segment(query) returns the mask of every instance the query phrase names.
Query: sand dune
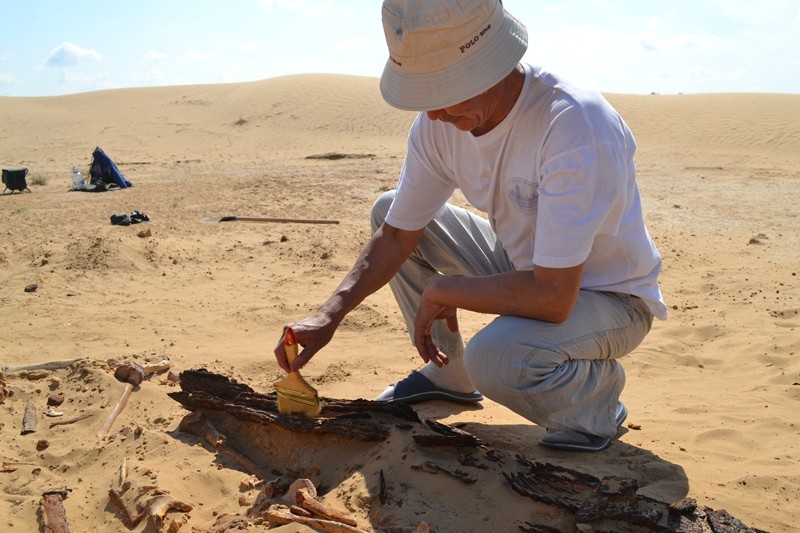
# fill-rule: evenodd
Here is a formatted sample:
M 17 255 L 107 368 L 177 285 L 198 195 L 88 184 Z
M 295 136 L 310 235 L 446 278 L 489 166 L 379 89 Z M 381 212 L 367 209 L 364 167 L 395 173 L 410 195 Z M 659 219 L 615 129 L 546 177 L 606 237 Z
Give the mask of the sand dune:
M 0 366 L 85 357 L 80 365 L 26 378 L 15 372 L 5 375 L 8 396 L 0 413 L 1 460 L 18 465 L 3 469 L 0 525 L 34 531 L 41 493 L 64 486 L 72 491 L 64 503 L 72 531 L 121 531 L 125 527 L 107 495 L 125 459 L 135 487 L 155 486 L 195 506 L 189 515 L 169 514 L 187 530 L 208 530 L 218 515 L 243 513 L 258 493 L 249 474 L 176 428 L 185 411 L 165 393 L 177 390 L 161 375 L 145 380 L 105 439 L 94 435 L 122 391 L 106 361 L 110 358 L 143 362 L 169 358 L 176 370 L 207 367 L 267 393 L 281 373 L 270 354 L 284 323 L 311 312 L 336 285 L 368 237 L 367 215 L 374 197 L 395 184 L 413 114 L 394 110 L 381 102 L 376 79 L 345 76 L 301 75 L 242 84 L 129 89 L 42 98 L 0 98 L 0 163 L 4 167 L 27 166 L 32 193 L 0 196 L 0 302 L 4 324 Z M 493 448 L 601 476 L 614 475 L 638 479 L 643 494 L 671 502 L 689 496 L 766 531 L 792 531 L 800 519 L 800 458 L 797 415 L 800 398 L 800 319 L 798 207 L 800 188 L 800 95 L 760 94 L 656 95 L 607 95 L 631 126 L 639 144 L 638 167 L 647 223 L 664 257 L 663 288 L 671 314 L 625 362 L 629 381 L 623 397 L 631 413 L 626 433 L 606 452 L 591 456 L 556 453 L 534 445 L 544 431 L 491 402 L 467 410 L 436 402 L 417 408 L 420 416 L 459 426 Z M 327 486 L 326 502 L 351 511 L 366 531 L 401 531 L 425 520 L 436 531 L 498 531 L 535 518 L 533 508 L 497 479 L 484 479 L 466 509 L 447 478 L 415 471 L 406 485 L 389 487 L 406 504 L 383 506 L 374 501 L 376 468 L 405 472 L 416 451 L 391 442 L 357 457 L 375 463 L 348 465 L 347 476 L 340 472 L 345 456 L 307 449 L 308 459 Z M 419 363 L 386 288 L 370 298 L 346 320 L 334 341 L 307 366 L 306 376 L 327 398 L 371 398 Z M 93 147 L 102 146 L 135 187 L 102 194 L 68 192 L 71 164 L 87 169 Z M 229 215 L 331 218 L 341 223 L 328 226 L 200 222 L 203 217 Z M 65 418 L 88 413 L 87 420 L 53 428 L 43 414 L 48 394 L 63 393 Z M 128 227 L 111 226 L 111 213 L 146 212 L 151 222 Z M 38 432 L 20 436 L 25 405 L 31 399 L 39 410 Z M 487 318 L 466 313 L 460 322 L 468 339 Z M 350 156 L 339 159 L 306 159 L 327 152 Z M 303 457 L 303 441 L 288 442 Z M 40 438 L 50 445 L 37 451 Z

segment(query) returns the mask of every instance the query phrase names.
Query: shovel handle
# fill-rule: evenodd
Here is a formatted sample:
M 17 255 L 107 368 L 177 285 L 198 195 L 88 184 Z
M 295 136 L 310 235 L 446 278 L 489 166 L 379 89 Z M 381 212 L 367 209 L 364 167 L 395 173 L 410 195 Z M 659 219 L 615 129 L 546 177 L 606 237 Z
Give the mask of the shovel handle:
M 219 222 L 239 221 L 246 222 L 273 223 L 295 223 L 318 224 L 338 224 L 339 220 L 321 219 L 287 218 L 277 217 L 251 217 L 229 216 L 224 216 L 219 219 Z

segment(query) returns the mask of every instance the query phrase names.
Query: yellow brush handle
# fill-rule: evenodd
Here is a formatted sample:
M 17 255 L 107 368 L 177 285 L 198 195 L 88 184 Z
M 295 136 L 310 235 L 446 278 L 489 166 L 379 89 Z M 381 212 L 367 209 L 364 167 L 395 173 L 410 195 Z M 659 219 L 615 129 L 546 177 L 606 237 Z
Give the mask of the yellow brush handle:
M 284 339 L 284 346 L 288 364 L 291 365 L 294 360 L 298 357 L 298 344 L 297 339 L 295 334 L 291 328 L 287 328 Z

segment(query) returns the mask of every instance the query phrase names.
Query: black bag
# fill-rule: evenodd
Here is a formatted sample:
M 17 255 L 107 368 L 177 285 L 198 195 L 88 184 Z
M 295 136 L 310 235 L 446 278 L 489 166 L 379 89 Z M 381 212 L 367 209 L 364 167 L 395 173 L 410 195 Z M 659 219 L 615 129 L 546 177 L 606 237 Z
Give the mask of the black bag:
M 8 194 L 5 192 L 10 190 L 12 194 L 16 191 L 24 192 L 23 191 L 31 192 L 27 185 L 26 176 L 28 172 L 27 168 L 22 167 L 18 168 L 2 169 L 2 181 L 5 187 L 3 194 Z

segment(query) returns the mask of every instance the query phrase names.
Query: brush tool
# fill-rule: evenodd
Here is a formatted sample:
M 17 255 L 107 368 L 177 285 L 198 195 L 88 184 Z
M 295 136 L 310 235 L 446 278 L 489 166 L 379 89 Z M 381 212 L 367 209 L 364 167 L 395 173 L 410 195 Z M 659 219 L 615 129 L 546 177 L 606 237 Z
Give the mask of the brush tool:
M 305 381 L 298 371 L 291 371 L 282 379 L 273 384 L 277 395 L 278 409 L 281 414 L 291 414 L 298 413 L 313 417 L 317 415 L 321 409 L 319 398 L 317 391 Z M 284 338 L 284 346 L 288 363 L 290 364 L 298 357 L 298 344 L 296 336 L 291 328 L 287 328 Z

